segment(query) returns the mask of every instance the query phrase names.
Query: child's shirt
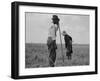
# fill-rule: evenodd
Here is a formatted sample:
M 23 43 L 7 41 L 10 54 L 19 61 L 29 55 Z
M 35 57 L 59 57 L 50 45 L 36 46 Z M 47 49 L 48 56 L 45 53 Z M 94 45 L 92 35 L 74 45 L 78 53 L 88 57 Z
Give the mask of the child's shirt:
M 72 37 L 68 36 L 70 35 L 65 35 L 64 38 L 65 42 L 65 46 L 66 48 L 72 44 Z

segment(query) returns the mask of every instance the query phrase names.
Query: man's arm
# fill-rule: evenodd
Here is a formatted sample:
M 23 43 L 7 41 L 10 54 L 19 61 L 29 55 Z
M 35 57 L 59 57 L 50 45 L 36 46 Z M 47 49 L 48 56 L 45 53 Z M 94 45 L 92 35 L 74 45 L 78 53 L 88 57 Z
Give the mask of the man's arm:
M 60 24 L 57 24 L 56 31 L 58 31 L 59 25 Z

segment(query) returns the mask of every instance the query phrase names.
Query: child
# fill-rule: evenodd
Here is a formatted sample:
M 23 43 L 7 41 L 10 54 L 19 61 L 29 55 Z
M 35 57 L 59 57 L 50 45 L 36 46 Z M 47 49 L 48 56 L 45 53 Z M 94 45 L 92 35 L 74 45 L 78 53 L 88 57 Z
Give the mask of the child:
M 64 37 L 65 45 L 66 51 L 66 55 L 68 58 L 68 60 L 71 60 L 72 58 L 72 52 L 73 54 L 72 45 L 72 37 L 67 34 L 66 31 L 62 31 L 64 32 L 62 33 Z

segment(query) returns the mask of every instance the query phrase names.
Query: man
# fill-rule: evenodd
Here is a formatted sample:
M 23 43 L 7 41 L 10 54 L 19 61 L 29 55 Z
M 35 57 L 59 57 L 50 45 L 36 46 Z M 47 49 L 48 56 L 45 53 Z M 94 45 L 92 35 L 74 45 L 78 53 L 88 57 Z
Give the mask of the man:
M 49 32 L 49 36 L 47 42 L 47 44 L 49 52 L 49 63 L 50 67 L 54 67 L 54 65 L 56 58 L 56 51 L 57 47 L 56 42 L 56 33 L 59 27 L 59 19 L 57 15 L 53 15 L 52 21 L 54 21 L 52 23 L 54 24 L 50 27 Z
M 66 31 L 62 31 L 64 32 L 62 33 L 64 37 L 65 42 L 66 54 L 67 58 L 68 56 L 68 60 L 71 60 L 73 51 L 72 48 L 72 37 L 67 34 Z

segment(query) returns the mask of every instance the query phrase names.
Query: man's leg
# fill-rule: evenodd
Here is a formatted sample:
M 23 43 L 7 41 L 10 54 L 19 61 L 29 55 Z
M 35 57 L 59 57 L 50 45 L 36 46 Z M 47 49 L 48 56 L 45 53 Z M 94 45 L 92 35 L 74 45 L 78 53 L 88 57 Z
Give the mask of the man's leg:
M 53 66 L 54 66 L 56 58 L 56 49 L 54 49 L 53 52 L 52 58 L 53 62 Z
M 50 50 L 49 59 L 49 64 L 51 68 L 53 63 L 52 56 L 52 50 Z
M 52 49 L 49 56 L 49 63 L 51 67 L 54 67 L 54 65 L 56 58 L 56 50 L 54 49 Z

